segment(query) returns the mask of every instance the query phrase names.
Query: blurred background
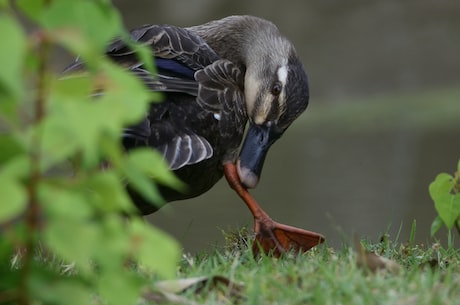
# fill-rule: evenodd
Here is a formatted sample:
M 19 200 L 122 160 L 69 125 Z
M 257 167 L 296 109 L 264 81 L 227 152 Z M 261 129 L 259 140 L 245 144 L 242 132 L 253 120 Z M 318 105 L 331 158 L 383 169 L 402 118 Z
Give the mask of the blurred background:
M 436 213 L 428 192 L 428 185 L 439 172 L 454 173 L 460 155 L 460 2 L 456 0 L 381 1 L 339 0 L 308 1 L 304 0 L 283 1 L 265 0 L 248 1 L 182 0 L 116 0 L 115 4 L 120 10 L 127 28 L 133 28 L 146 23 L 164 23 L 187 27 L 234 14 L 250 14 L 272 20 L 294 44 L 301 57 L 310 79 L 311 96 L 309 108 L 273 147 L 268 155 L 260 184 L 252 193 L 272 217 L 278 221 L 323 233 L 331 246 L 338 247 L 349 244 L 353 233 L 376 241 L 386 232 L 392 240 L 407 241 L 413 220 L 416 220 L 416 242 L 430 243 L 430 227 Z M 224 238 L 220 231 L 246 226 L 252 229 L 252 219 L 245 205 L 222 179 L 210 192 L 192 200 L 172 203 L 149 218 L 151 222 L 178 238 L 186 251 L 195 252 L 209 249 L 216 244 L 222 245 Z M 442 239 L 448 234 L 442 230 L 437 236 Z

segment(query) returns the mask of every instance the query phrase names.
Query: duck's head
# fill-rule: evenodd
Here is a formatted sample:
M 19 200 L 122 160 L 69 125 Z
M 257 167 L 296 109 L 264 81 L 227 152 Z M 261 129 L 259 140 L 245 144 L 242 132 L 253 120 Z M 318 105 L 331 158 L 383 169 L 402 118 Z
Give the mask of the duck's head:
M 221 56 L 241 65 L 245 70 L 245 99 L 247 114 L 249 118 L 249 128 L 237 162 L 238 173 L 241 181 L 247 188 L 252 188 L 257 185 L 268 149 L 283 133 L 288 127 L 307 107 L 309 96 L 307 76 L 292 44 L 284 37 L 280 33 L 278 29 L 272 22 L 252 16 L 231 16 L 205 24 L 189 28 L 200 36 Z
M 307 76 L 294 48 L 289 41 L 281 37 L 272 37 L 271 42 L 255 53 L 264 55 L 254 56 L 248 64 L 245 79 L 245 97 L 247 112 L 249 119 L 249 127 L 237 161 L 238 174 L 242 183 L 249 188 L 254 188 L 258 183 L 266 155 L 270 147 L 284 132 L 291 124 L 307 107 L 309 98 L 309 90 Z

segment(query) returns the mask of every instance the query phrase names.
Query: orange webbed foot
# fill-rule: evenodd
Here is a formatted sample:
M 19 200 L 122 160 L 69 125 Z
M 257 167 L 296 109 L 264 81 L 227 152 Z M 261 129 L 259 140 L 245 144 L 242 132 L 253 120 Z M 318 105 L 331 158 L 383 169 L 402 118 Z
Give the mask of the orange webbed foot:
M 317 245 L 322 243 L 325 239 L 321 234 L 274 222 L 249 193 L 245 187 L 240 182 L 235 165 L 230 163 L 224 165 L 224 170 L 225 176 L 229 184 L 243 200 L 250 210 L 254 217 L 254 227 L 255 239 L 252 247 L 254 256 L 257 256 L 261 250 L 266 254 L 271 254 L 277 257 L 288 251 L 305 252 Z
M 261 250 L 265 255 L 270 254 L 276 257 L 278 257 L 289 251 L 300 252 L 305 252 L 317 245 L 323 243 L 325 239 L 321 234 L 306 230 L 278 223 L 269 218 L 265 218 L 259 219 L 255 219 L 255 227 L 254 225 L 255 239 L 252 246 L 254 256 L 260 255 Z

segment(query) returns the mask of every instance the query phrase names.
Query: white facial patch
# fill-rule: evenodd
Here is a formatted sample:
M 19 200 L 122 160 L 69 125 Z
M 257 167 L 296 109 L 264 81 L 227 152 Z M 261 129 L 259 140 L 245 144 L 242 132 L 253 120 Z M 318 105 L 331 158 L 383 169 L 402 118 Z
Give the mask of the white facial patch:
M 281 66 L 278 70 L 277 72 L 278 80 L 282 83 L 283 87 L 286 85 L 287 78 L 288 74 L 288 70 L 287 66 Z
M 279 68 L 277 72 L 278 80 L 282 83 L 283 89 L 280 95 L 278 100 L 280 113 L 284 112 L 286 108 L 286 103 L 285 99 L 286 97 L 286 93 L 285 89 L 287 81 L 288 73 L 288 69 L 287 65 L 284 65 Z

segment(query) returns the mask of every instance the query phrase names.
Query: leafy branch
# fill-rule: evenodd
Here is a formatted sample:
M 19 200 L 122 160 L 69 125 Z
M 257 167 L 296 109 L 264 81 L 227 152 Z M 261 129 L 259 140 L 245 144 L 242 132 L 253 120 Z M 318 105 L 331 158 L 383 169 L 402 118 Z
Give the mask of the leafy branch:
M 26 230 L 24 254 L 19 287 L 22 292 L 19 296 L 19 304 L 26 305 L 30 303 L 29 298 L 28 279 L 30 272 L 33 252 L 36 246 L 36 241 L 33 237 L 33 233 L 39 230 L 39 219 L 41 214 L 38 196 L 38 190 L 42 177 L 42 173 L 40 169 L 40 163 L 41 155 L 40 151 L 41 143 L 41 134 L 36 132 L 30 140 L 31 146 L 35 149 L 29 151 L 30 172 L 29 174 L 30 180 L 28 184 L 28 205 L 25 211 L 25 219 L 27 230 Z M 36 86 L 37 90 L 33 120 L 32 125 L 39 125 L 45 117 L 45 108 L 47 87 L 46 78 L 47 69 L 49 57 L 50 44 L 45 35 L 38 35 L 40 38 L 38 46 L 38 58 L 40 59 L 37 71 L 37 82 Z
M 123 127 L 139 120 L 144 114 L 152 101 L 159 100 L 139 80 L 104 57 L 104 49 L 108 42 L 116 37 L 126 37 L 118 12 L 106 0 L 18 0 L 14 10 L 9 2 L 0 2 L 0 27 L 4 33 L 0 50 L 0 168 L 0 234 L 0 302 L 10 302 L 25 305 L 34 303 L 51 304 L 84 304 L 93 302 L 95 294 L 109 304 L 132 304 L 140 295 L 149 280 L 134 270 L 133 265 L 148 270 L 158 278 L 174 277 L 180 249 L 174 240 L 140 220 L 125 187 L 127 182 L 153 202 L 162 201 L 154 182 L 176 187 L 181 186 L 157 152 L 145 149 L 135 150 L 128 154 L 124 152 L 119 138 Z M 50 71 L 51 51 L 56 45 L 85 61 L 89 70 L 78 74 L 64 76 Z M 34 25 L 32 31 L 28 35 L 17 14 Z M 140 46 L 135 47 L 140 49 L 144 58 L 148 52 Z M 92 95 L 96 90 L 105 92 L 102 96 Z M 72 272 L 62 272 L 71 265 Z M 103 168 L 104 163 L 111 165 Z

